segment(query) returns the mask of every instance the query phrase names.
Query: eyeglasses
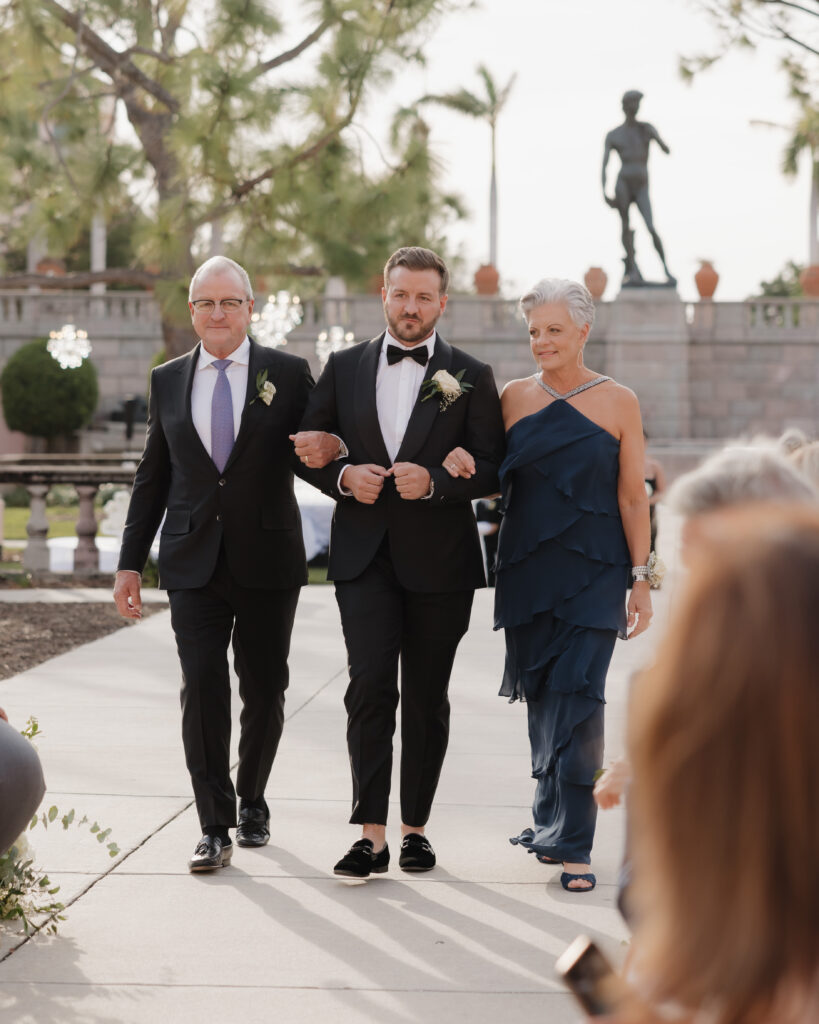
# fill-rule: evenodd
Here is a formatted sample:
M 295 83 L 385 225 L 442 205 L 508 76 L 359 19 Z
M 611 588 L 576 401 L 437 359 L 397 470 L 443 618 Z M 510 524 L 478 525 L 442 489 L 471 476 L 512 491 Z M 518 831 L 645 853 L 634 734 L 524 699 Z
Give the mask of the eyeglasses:
M 250 301 L 249 299 L 226 298 L 226 299 L 219 300 L 218 304 L 222 312 L 226 314 L 230 314 L 238 311 L 243 304 Z M 206 299 L 200 299 L 198 300 L 192 300 L 190 304 L 196 312 L 210 314 L 213 312 L 217 304 L 214 300 Z

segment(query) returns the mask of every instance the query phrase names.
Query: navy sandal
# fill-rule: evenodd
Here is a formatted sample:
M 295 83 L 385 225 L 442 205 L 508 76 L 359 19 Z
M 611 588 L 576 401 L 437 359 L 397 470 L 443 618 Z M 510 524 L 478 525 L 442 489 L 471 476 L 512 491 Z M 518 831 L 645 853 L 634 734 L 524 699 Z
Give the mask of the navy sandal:
M 559 859 L 555 859 L 548 856 L 542 853 L 537 853 L 536 858 L 540 863 L 548 865 L 557 865 L 563 862 Z
M 568 892 L 575 893 L 589 892 L 593 890 L 596 884 L 596 877 L 593 873 L 579 874 L 573 874 L 564 871 L 561 875 L 560 881 L 563 888 Z M 570 888 L 569 882 L 578 881 L 587 881 L 591 883 L 588 887 Z

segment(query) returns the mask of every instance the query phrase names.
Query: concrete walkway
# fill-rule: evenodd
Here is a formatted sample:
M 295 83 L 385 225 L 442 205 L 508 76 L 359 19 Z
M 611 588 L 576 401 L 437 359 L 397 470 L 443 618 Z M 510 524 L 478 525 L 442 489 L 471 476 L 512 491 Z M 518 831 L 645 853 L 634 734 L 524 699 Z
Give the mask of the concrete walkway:
M 623 811 L 600 813 L 594 859 L 599 886 L 590 894 L 570 895 L 559 888 L 559 869 L 545 867 L 506 840 L 529 822 L 532 796 L 525 709 L 496 697 L 503 664 L 503 635 L 491 632 L 492 592 L 478 593 L 469 634 L 461 645 L 452 681 L 452 739 L 429 831 L 441 866 L 427 875 L 403 875 L 397 867 L 399 809 L 394 805 L 389 839 L 395 862 L 388 873 L 364 882 L 346 882 L 332 876 L 332 865 L 357 834 L 349 824 L 349 779 L 344 737 L 345 653 L 332 588 L 316 586 L 303 591 L 294 634 L 285 733 L 267 793 L 272 813 L 272 841 L 262 850 L 235 849 L 231 868 L 191 877 L 185 865 L 199 834 L 179 737 L 178 666 L 167 611 L 0 682 L 0 701 L 16 726 L 36 714 L 43 732 L 39 747 L 49 789 L 45 802 L 109 825 L 122 853 L 114 862 L 86 829 L 37 828 L 28 834 L 40 864 L 60 887 L 68 913 L 57 937 L 0 934 L 0 1019 L 11 1024 L 101 1024 L 198 1021 L 368 1024 L 532 1019 L 557 1024 L 581 1017 L 552 971 L 555 958 L 581 930 L 594 934 L 616 962 L 624 955 L 627 933 L 615 907 L 615 880 L 622 847 Z M 628 676 L 648 655 L 659 628 L 633 643 L 618 643 L 608 686 L 608 758 L 620 753 Z M 657 597 L 658 620 L 666 613 L 674 589 L 667 585 Z

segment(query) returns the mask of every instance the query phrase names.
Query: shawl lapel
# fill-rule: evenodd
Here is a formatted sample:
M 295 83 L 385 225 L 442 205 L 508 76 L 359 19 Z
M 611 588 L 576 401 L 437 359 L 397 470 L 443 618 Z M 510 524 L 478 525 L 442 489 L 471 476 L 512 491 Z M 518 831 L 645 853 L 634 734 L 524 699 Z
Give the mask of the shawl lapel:
M 423 383 L 430 379 L 438 370 L 450 370 L 452 358 L 452 348 L 437 334 L 433 356 L 427 365 L 426 372 L 397 455 L 395 462 L 411 461 L 423 445 L 440 411 L 438 399 L 434 396 L 423 401 Z
M 373 462 L 387 468 L 393 463 L 388 454 L 379 423 L 376 400 L 376 379 L 384 332 L 365 345 L 357 367 L 354 386 L 356 427 L 363 445 L 370 455 Z

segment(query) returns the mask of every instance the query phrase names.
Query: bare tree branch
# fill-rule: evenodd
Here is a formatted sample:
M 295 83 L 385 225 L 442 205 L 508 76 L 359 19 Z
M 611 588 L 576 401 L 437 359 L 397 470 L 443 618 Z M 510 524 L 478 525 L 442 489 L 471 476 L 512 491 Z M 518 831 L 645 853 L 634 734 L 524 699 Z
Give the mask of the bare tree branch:
M 298 44 L 289 50 L 282 53 L 275 57 L 261 63 L 254 68 L 247 77 L 251 80 L 296 58 L 317 41 L 335 23 L 337 19 L 328 18 L 321 23 Z
M 92 58 L 100 69 L 111 77 L 115 82 L 123 78 L 133 86 L 143 89 L 174 113 L 179 111 L 179 103 L 175 97 L 143 72 L 125 55 L 115 50 L 87 25 L 82 22 L 81 16 L 65 8 L 55 0 L 42 0 L 43 6 L 66 26 L 76 31 L 82 47 Z
M 122 52 L 122 57 L 127 58 L 134 54 L 146 56 L 157 60 L 165 64 L 169 64 L 173 63 L 173 59 L 166 53 L 161 53 L 146 47 L 140 46 L 133 46 Z
M 767 6 L 772 6 L 785 7 L 800 11 L 812 17 L 819 17 L 819 5 L 817 5 L 817 9 L 813 10 L 791 0 L 759 0 L 757 1 Z

